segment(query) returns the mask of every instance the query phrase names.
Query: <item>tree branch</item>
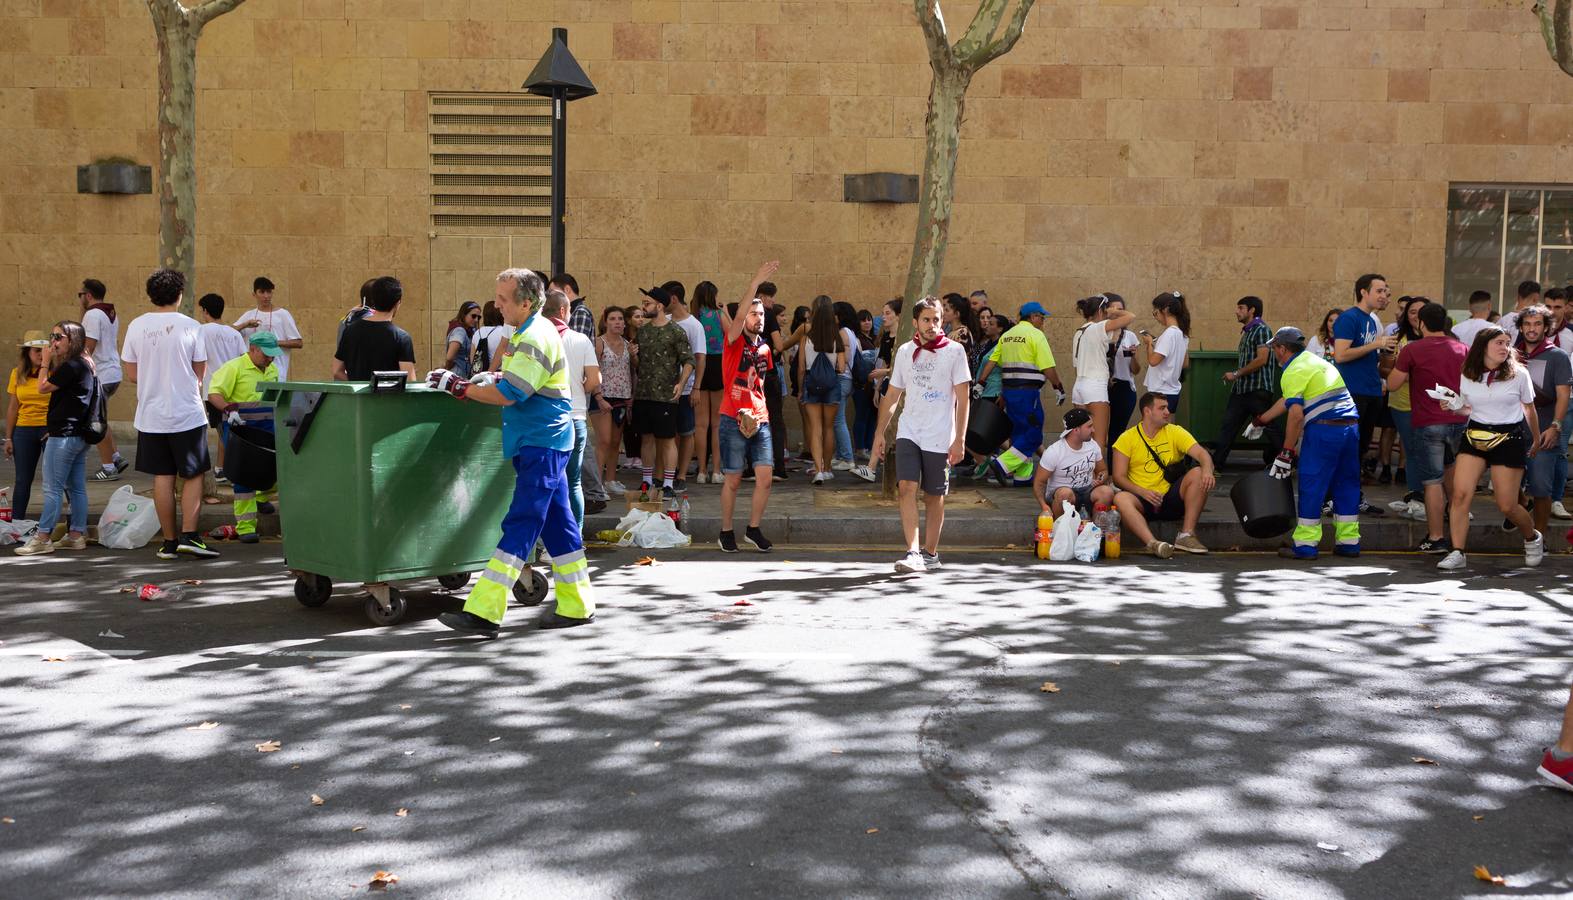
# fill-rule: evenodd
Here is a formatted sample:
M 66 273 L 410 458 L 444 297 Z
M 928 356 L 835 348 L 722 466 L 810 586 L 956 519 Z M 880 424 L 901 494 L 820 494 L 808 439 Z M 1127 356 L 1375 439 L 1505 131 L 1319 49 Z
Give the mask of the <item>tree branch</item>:
M 1005 33 L 997 40 L 990 43 L 978 56 L 973 64 L 976 69 L 1011 51 L 1022 35 L 1026 19 L 1036 0 L 1020 0 L 1020 4 L 1006 29 Z M 1561 3 L 1573 2 L 1573 0 L 1557 0 Z
M 244 0 L 209 0 L 190 10 L 190 15 L 193 21 L 193 25 L 199 29 L 213 19 L 233 10 L 246 1 Z
M 1534 6 L 1534 10 L 1540 19 L 1542 35 L 1552 58 L 1565 72 L 1573 76 L 1573 0 L 1543 0 Z M 1554 3 L 1554 8 L 1548 7 L 1547 2 Z
M 981 0 L 973 19 L 963 35 L 953 48 L 958 61 L 969 64 L 980 55 L 989 44 L 998 28 L 1009 0 Z
M 951 67 L 955 64 L 955 59 L 949 46 L 946 28 L 938 0 L 914 0 L 914 7 L 917 19 L 924 35 L 932 68 L 937 72 Z

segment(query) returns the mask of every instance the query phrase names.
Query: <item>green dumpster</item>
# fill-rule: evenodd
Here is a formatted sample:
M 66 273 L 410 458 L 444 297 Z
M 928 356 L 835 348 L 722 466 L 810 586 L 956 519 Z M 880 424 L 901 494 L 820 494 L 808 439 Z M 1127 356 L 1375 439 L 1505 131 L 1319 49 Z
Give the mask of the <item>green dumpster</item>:
M 1237 351 L 1208 351 L 1199 350 L 1188 353 L 1189 365 L 1183 382 L 1180 406 L 1174 420 L 1210 449 L 1215 449 L 1231 387 L 1223 378 L 1224 374 L 1237 369 L 1238 357 Z M 1238 436 L 1234 448 L 1260 448 L 1265 442 L 1264 438 L 1250 441 Z
M 512 498 L 515 473 L 501 451 L 501 415 L 498 407 L 459 402 L 420 383 L 382 392 L 365 382 L 289 382 L 264 384 L 265 397 L 275 403 L 279 509 L 286 564 L 296 577 L 295 596 L 306 607 L 325 605 L 335 582 L 359 582 L 367 586 L 366 613 L 375 624 L 394 624 L 406 616 L 406 601 L 391 582 L 435 578 L 448 590 L 460 588 L 489 561 L 501 535 L 500 524 Z M 528 604 L 539 603 L 548 591 L 544 576 L 531 569 L 528 586 L 515 585 L 515 597 Z

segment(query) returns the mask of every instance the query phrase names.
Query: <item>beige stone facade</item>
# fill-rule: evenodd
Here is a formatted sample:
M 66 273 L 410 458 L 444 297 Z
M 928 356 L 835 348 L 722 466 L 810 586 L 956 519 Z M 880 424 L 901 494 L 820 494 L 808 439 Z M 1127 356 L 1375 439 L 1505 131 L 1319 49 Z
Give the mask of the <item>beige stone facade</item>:
M 431 93 L 516 91 L 558 24 L 602 93 L 572 105 L 568 264 L 596 305 L 633 300 L 638 285 L 712 278 L 729 297 L 763 258 L 781 257 L 783 299 L 794 306 L 823 291 L 871 308 L 901 289 L 916 207 L 843 203 L 842 175 L 871 171 L 918 172 L 928 76 L 921 37 L 904 0 L 252 0 L 212 24 L 201 40 L 199 117 L 199 286 L 243 304 L 253 275 L 270 275 L 307 335 L 297 372 L 326 376 L 334 324 L 365 277 L 392 271 L 407 284 L 402 320 L 429 353 L 456 296 L 487 296 L 487 273 L 507 263 L 544 266 L 544 240 L 434 227 L 428 113 Z M 1245 292 L 1265 297 L 1270 322 L 1309 324 L 1320 309 L 1347 302 L 1350 281 L 1364 270 L 1383 271 L 1402 294 L 1441 291 L 1449 183 L 1573 181 L 1573 82 L 1550 62 L 1526 0 L 1326 0 L 1322 2 L 1041 2 L 1015 52 L 980 73 L 969 93 L 946 289 L 984 288 L 1006 309 L 1033 298 L 1069 315 L 1073 298 L 1107 288 L 1144 302 L 1160 289 L 1180 288 L 1197 307 L 1195 348 L 1233 346 L 1232 301 Z M 140 283 L 155 262 L 154 197 L 77 195 L 74 166 L 114 154 L 156 164 L 154 35 L 143 0 L 0 0 L 0 340 L 72 313 L 78 280 L 98 276 L 130 312 L 141 307 Z M 945 3 L 954 31 L 971 15 L 968 3 Z M 1068 315 L 1055 346 L 1067 352 Z

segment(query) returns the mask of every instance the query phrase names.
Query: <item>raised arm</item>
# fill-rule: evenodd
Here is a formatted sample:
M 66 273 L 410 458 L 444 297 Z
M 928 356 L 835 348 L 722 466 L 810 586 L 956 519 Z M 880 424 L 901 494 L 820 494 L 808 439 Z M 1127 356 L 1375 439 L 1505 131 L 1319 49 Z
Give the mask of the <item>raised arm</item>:
M 739 315 L 735 317 L 729 316 L 724 307 L 720 310 L 722 326 L 727 343 L 734 341 L 741 335 L 749 307 L 757 297 L 760 285 L 769 280 L 779 268 L 780 261 L 767 261 L 760 266 L 755 275 L 745 296 L 740 299 L 738 305 Z

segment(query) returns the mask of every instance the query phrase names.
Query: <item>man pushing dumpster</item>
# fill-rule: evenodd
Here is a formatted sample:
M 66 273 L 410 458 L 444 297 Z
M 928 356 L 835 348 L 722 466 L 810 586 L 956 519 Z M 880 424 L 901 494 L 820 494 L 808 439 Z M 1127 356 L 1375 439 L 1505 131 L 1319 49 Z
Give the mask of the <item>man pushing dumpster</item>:
M 497 277 L 496 305 L 514 332 L 504 347 L 501 372 L 478 374 L 468 381 L 445 369 L 434 370 L 427 375 L 428 384 L 457 398 L 503 407 L 503 451 L 511 458 L 516 474 L 514 497 L 502 523 L 502 537 L 497 549 L 469 593 L 463 611 L 443 613 L 438 621 L 457 631 L 496 637 L 511 591 L 527 564 L 527 557 L 540 539 L 551 559 L 557 605 L 539 618 L 541 629 L 572 627 L 594 621 L 594 603 L 580 529 L 571 510 L 565 468 L 573 443 L 570 390 L 564 346 L 553 323 L 538 314 L 545 291 L 542 277 L 526 269 L 507 269 Z

